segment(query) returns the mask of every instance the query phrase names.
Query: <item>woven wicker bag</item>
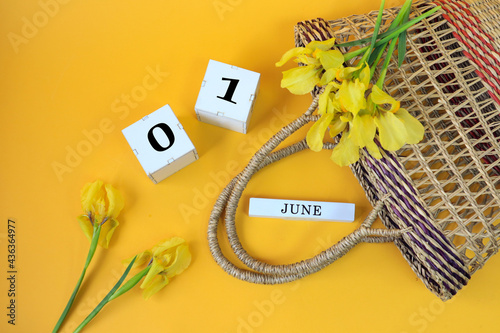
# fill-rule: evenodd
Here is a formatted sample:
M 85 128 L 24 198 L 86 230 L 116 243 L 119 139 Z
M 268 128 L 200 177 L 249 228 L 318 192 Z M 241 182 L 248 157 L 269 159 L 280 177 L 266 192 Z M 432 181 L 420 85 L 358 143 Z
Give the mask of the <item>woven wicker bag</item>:
M 359 161 L 350 167 L 362 186 L 369 200 L 375 208 L 358 229 L 330 248 L 314 257 L 292 265 L 270 265 L 252 258 L 242 247 L 237 235 L 234 221 L 236 208 L 242 192 L 253 174 L 262 168 L 291 154 L 307 148 L 307 144 L 302 141 L 276 152 L 271 151 L 298 128 L 318 118 L 312 114 L 316 107 L 317 96 L 307 112 L 278 133 L 256 153 L 248 165 L 221 193 L 210 218 L 208 235 L 210 248 L 217 263 L 231 275 L 255 283 L 279 283 L 291 281 L 318 271 L 342 256 L 358 243 L 394 241 L 413 270 L 430 290 L 444 300 L 449 299 L 468 282 L 472 274 L 484 265 L 489 258 L 498 251 L 500 214 L 500 55 L 500 30 L 497 26 L 500 2 L 486 0 L 469 2 L 453 0 L 440 2 L 420 1 L 413 4 L 411 16 L 417 16 L 438 5 L 443 8 L 408 30 L 407 51 L 403 65 L 398 69 L 396 58 L 392 60 L 386 79 L 385 90 L 395 98 L 425 126 L 425 138 L 417 145 L 407 145 L 397 152 L 383 152 L 383 158 L 378 160 L 363 151 Z M 295 28 L 296 46 L 303 46 L 313 40 L 324 40 L 334 37 L 340 42 L 368 37 L 372 34 L 377 12 L 330 21 L 319 19 L 301 22 Z M 248 269 L 242 269 L 231 263 L 221 252 L 217 235 L 219 220 L 223 214 L 231 248 Z M 384 10 L 382 31 L 386 28 L 398 13 L 399 8 Z M 387 230 L 372 229 L 371 224 L 378 214 Z M 331 150 L 335 143 L 325 143 L 324 148 Z

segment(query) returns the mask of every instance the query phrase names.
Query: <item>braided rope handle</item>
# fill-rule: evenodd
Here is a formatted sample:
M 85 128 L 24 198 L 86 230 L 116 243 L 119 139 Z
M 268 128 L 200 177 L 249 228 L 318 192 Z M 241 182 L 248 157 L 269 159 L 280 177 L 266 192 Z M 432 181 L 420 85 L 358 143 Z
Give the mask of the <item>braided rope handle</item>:
M 236 232 L 235 221 L 236 210 L 243 191 L 253 175 L 261 169 L 283 158 L 308 148 L 305 139 L 274 152 L 273 151 L 278 145 L 296 131 L 311 121 L 317 120 L 319 116 L 312 116 L 312 112 L 317 108 L 319 93 L 306 112 L 279 131 L 258 150 L 241 173 L 231 180 L 218 197 L 210 216 L 208 228 L 208 240 L 211 253 L 217 264 L 232 276 L 245 281 L 261 284 L 279 284 L 293 281 L 314 273 L 324 268 L 343 256 L 356 245 L 362 242 L 374 243 L 391 242 L 398 238 L 408 229 L 394 230 L 378 229 L 370 228 L 384 206 L 384 199 L 379 201 L 361 226 L 329 248 L 311 258 L 295 263 L 284 265 L 272 265 L 256 259 L 249 255 L 243 247 Z M 223 215 L 229 242 L 233 251 L 241 262 L 245 264 L 249 269 L 239 268 L 226 258 L 221 250 L 217 234 L 220 219 Z M 324 143 L 324 149 L 333 149 L 333 143 Z

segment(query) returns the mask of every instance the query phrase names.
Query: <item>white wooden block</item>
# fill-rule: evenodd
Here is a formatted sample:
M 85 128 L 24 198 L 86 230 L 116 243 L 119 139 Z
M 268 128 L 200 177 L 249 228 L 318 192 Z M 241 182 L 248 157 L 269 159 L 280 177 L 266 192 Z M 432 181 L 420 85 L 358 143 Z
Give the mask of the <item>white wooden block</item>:
M 122 132 L 146 173 L 155 184 L 159 182 L 193 162 L 198 159 L 198 155 L 194 146 L 169 105 L 166 105 L 122 130 Z
M 254 198 L 250 198 L 249 211 L 249 216 L 258 217 L 263 217 L 289 219 L 311 220 L 324 221 L 353 222 L 355 213 L 355 204 L 349 203 L 326 202 L 314 201 L 289 200 L 279 199 Z
M 208 65 L 195 106 L 196 113 L 199 120 L 206 123 L 218 126 L 246 134 L 259 86 L 260 80 L 260 74 L 252 71 L 233 66 L 210 59 Z

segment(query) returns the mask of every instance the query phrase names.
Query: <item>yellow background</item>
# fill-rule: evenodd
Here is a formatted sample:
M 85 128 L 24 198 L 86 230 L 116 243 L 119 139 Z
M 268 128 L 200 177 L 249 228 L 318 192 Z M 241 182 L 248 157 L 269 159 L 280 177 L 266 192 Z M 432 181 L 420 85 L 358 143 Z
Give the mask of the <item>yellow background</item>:
M 60 332 L 70 332 L 93 308 L 123 272 L 121 261 L 171 236 L 184 237 L 189 243 L 194 257 L 191 267 L 148 301 L 143 300 L 138 287 L 107 306 L 88 327 L 87 332 L 352 332 L 496 332 L 498 328 L 500 255 L 491 260 L 452 301 L 443 303 L 424 287 L 393 244 L 362 244 L 325 270 L 294 283 L 274 286 L 252 285 L 229 276 L 212 261 L 206 238 L 206 227 L 211 208 L 224 183 L 237 174 L 270 135 L 302 113 L 310 102 L 310 96 L 295 96 L 280 87 L 281 71 L 273 66 L 283 52 L 294 46 L 293 27 L 298 21 L 320 17 L 333 19 L 378 9 L 379 2 L 363 0 L 339 1 L 289 1 L 247 0 L 168 1 L 26 0 L 0 3 L 1 120 L 0 225 L 0 332 L 49 332 L 57 320 L 80 274 L 89 245 L 75 218 L 81 212 L 79 191 L 85 183 L 99 179 L 117 186 L 126 197 L 126 206 L 119 218 L 120 224 L 108 250 L 98 249 L 72 311 Z M 352 231 L 369 212 L 370 206 L 349 168 L 338 168 L 329 161 L 329 153 L 302 152 L 255 175 L 244 194 L 238 212 L 238 228 L 243 244 L 252 255 L 272 263 L 287 263 L 310 257 Z M 148 179 L 120 130 L 166 104 L 170 104 L 197 149 L 200 159 L 156 186 Z M 247 135 L 200 123 L 195 117 L 194 106 L 209 58 L 261 73 L 261 87 Z M 247 218 L 248 198 L 252 196 L 356 203 L 356 220 L 354 224 L 308 222 Z M 16 326 L 7 325 L 7 219 L 16 220 Z M 71 151 L 80 151 L 78 157 L 69 157 Z M 388 0 L 387 7 L 402 3 Z M 152 81 L 151 70 L 159 74 Z

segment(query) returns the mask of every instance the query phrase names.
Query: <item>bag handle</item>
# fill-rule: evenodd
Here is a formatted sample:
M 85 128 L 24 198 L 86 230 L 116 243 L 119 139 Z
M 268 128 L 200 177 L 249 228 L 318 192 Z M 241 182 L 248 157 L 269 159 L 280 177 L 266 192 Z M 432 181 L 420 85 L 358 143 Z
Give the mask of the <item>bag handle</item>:
M 208 240 L 211 253 L 218 265 L 232 276 L 245 281 L 261 284 L 279 284 L 293 281 L 314 273 L 324 268 L 343 256 L 356 245 L 362 242 L 373 243 L 391 242 L 400 237 L 410 229 L 391 230 L 371 228 L 373 223 L 384 206 L 384 197 L 379 201 L 362 224 L 354 231 L 329 248 L 311 258 L 295 263 L 283 265 L 272 265 L 256 259 L 249 255 L 240 242 L 235 225 L 236 210 L 243 191 L 253 175 L 261 169 L 281 159 L 308 148 L 307 144 L 305 139 L 289 146 L 273 152 L 276 147 L 293 133 L 311 121 L 315 121 L 320 117 L 312 115 L 318 104 L 319 93 L 305 113 L 280 130 L 258 150 L 241 173 L 231 180 L 218 197 L 210 216 L 208 228 Z M 228 238 L 232 250 L 241 262 L 245 264 L 249 269 L 240 268 L 234 265 L 221 251 L 217 234 L 219 225 L 219 221 L 223 214 Z M 323 149 L 333 149 L 333 143 L 324 143 Z

